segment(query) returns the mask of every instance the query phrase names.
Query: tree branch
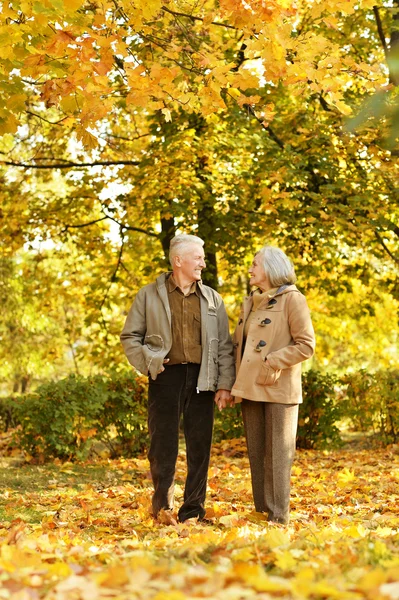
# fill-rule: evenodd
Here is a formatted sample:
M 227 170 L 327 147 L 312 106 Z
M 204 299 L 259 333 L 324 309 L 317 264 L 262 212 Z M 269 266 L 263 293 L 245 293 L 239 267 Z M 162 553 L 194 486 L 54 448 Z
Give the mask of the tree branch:
M 60 162 L 56 162 L 52 164 L 41 165 L 12 161 L 8 161 L 0 160 L 0 164 L 18 167 L 20 168 L 45 169 L 63 169 L 84 168 L 96 166 L 115 166 L 119 165 L 123 166 L 126 165 L 139 166 L 141 161 L 121 161 L 123 160 L 115 161 L 96 161 L 84 163 L 77 163 L 70 161 Z M 44 159 L 34 159 L 37 160 L 54 160 L 63 161 L 61 159 L 42 158 Z
M 110 217 L 105 216 L 103 217 L 86 223 L 74 225 L 65 225 L 65 229 L 64 227 L 63 231 L 66 231 L 71 228 L 81 228 L 89 226 L 105 220 Z
M 156 232 L 146 230 L 142 228 L 133 226 L 125 225 L 110 215 L 107 214 L 103 208 L 102 211 L 105 216 L 105 218 L 107 218 L 111 220 L 117 224 L 121 229 L 121 231 L 134 231 L 138 232 L 143 233 L 152 237 L 160 238 L 159 237 L 159 236 Z
M 377 230 L 374 231 L 376 232 L 374 232 L 377 239 L 383 247 L 384 249 L 387 253 L 392 259 L 395 263 L 399 264 L 399 258 L 395 257 L 395 256 L 389 249 L 385 243 L 383 239 Z
M 379 37 L 384 50 L 385 57 L 387 58 L 388 54 L 388 49 L 385 36 L 379 11 L 379 7 L 375 5 L 374 7 L 373 5 L 373 11 L 375 16 Z
M 325 111 L 330 112 L 334 112 L 330 107 L 325 99 L 322 95 L 321 93 L 318 95 L 319 97 L 320 104 Z
M 164 6 L 160 7 L 163 11 L 168 13 L 174 16 L 179 16 L 188 18 L 192 20 L 193 21 L 199 21 L 203 22 L 204 20 L 203 18 L 194 16 L 189 14 L 173 11 Z M 226 24 L 212 21 L 210 24 L 217 26 L 218 26 L 235 30 L 239 30 L 237 28 L 231 25 Z
M 134 231 L 142 233 L 152 237 L 159 238 L 158 234 L 150 230 L 146 230 L 142 228 L 134 226 L 126 225 L 122 223 L 110 215 L 109 215 L 102 209 L 104 217 L 85 223 L 78 224 L 74 225 L 65 225 L 63 230 L 64 232 L 72 228 L 84 228 L 103 221 L 108 219 L 116 223 L 120 228 L 121 232 L 126 231 Z
M 283 150 L 285 146 L 283 142 L 272 129 L 269 125 L 265 125 L 263 121 L 260 117 L 258 117 L 254 109 L 251 105 L 247 104 L 242 105 L 262 126 L 268 133 L 273 141 Z
M 26 111 L 26 114 L 28 114 L 38 118 L 43 121 L 52 125 L 56 125 L 69 118 L 70 117 L 66 116 L 59 120 L 55 122 L 53 122 L 37 114 L 30 111 Z
M 131 142 L 135 141 L 144 137 L 147 137 L 153 135 L 152 133 L 148 133 L 139 135 L 137 137 L 131 138 L 126 137 L 108 133 L 98 136 L 102 139 L 106 140 L 109 138 L 113 138 L 125 141 Z

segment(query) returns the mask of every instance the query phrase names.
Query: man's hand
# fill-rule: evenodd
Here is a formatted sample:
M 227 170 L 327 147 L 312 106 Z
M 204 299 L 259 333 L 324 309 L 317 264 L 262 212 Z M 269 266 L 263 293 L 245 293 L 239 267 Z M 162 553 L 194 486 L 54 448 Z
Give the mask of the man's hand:
M 227 390 L 219 389 L 215 394 L 215 396 L 214 400 L 220 411 L 228 406 L 233 406 L 234 402 L 230 392 L 231 391 Z
M 162 373 L 165 369 L 164 365 L 163 367 L 162 365 L 160 369 L 158 372 L 158 374 Z M 170 359 L 164 359 L 163 361 L 163 365 L 164 364 L 168 363 Z

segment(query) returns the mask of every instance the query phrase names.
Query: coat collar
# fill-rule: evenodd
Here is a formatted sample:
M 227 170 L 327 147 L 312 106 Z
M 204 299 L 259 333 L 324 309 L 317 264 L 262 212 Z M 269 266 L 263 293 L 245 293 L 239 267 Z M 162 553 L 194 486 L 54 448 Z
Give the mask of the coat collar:
M 277 296 L 279 296 L 286 293 L 295 291 L 299 292 L 295 284 L 285 284 L 281 286 L 272 294 L 268 295 L 269 299 L 271 299 Z M 252 297 L 256 290 L 255 290 L 250 293 L 250 295 L 245 299 L 252 299 Z

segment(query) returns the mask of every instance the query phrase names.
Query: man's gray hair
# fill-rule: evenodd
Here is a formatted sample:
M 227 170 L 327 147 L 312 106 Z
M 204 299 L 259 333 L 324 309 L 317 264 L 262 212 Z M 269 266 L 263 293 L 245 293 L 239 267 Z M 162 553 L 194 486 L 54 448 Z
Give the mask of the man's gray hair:
M 194 243 L 200 245 L 202 248 L 204 245 L 204 241 L 197 236 L 188 234 L 179 234 L 172 238 L 170 243 L 169 254 L 169 260 L 173 268 L 173 258 L 176 256 L 182 256 L 185 252 L 185 247 L 189 245 Z
M 256 254 L 262 262 L 263 267 L 272 287 L 279 287 L 285 284 L 294 284 L 297 280 L 293 264 L 283 251 L 278 248 L 270 246 L 265 246 Z

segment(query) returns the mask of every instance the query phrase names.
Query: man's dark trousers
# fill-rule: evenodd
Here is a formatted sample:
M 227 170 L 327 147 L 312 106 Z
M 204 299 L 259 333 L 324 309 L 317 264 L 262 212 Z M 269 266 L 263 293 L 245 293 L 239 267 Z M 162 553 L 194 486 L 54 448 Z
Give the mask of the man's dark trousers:
M 205 514 L 204 506 L 212 438 L 214 407 L 214 392 L 197 392 L 197 383 L 200 365 L 189 363 L 167 366 L 154 382 L 150 377 L 148 401 L 148 422 L 151 441 L 148 457 L 149 458 L 154 490 L 152 505 L 154 517 L 162 509 L 172 509 L 174 498 L 174 479 L 178 450 L 180 421 L 182 416 L 186 443 L 187 463 L 187 476 L 184 494 L 184 502 L 177 515 L 180 521 L 195 517 L 203 518 Z

